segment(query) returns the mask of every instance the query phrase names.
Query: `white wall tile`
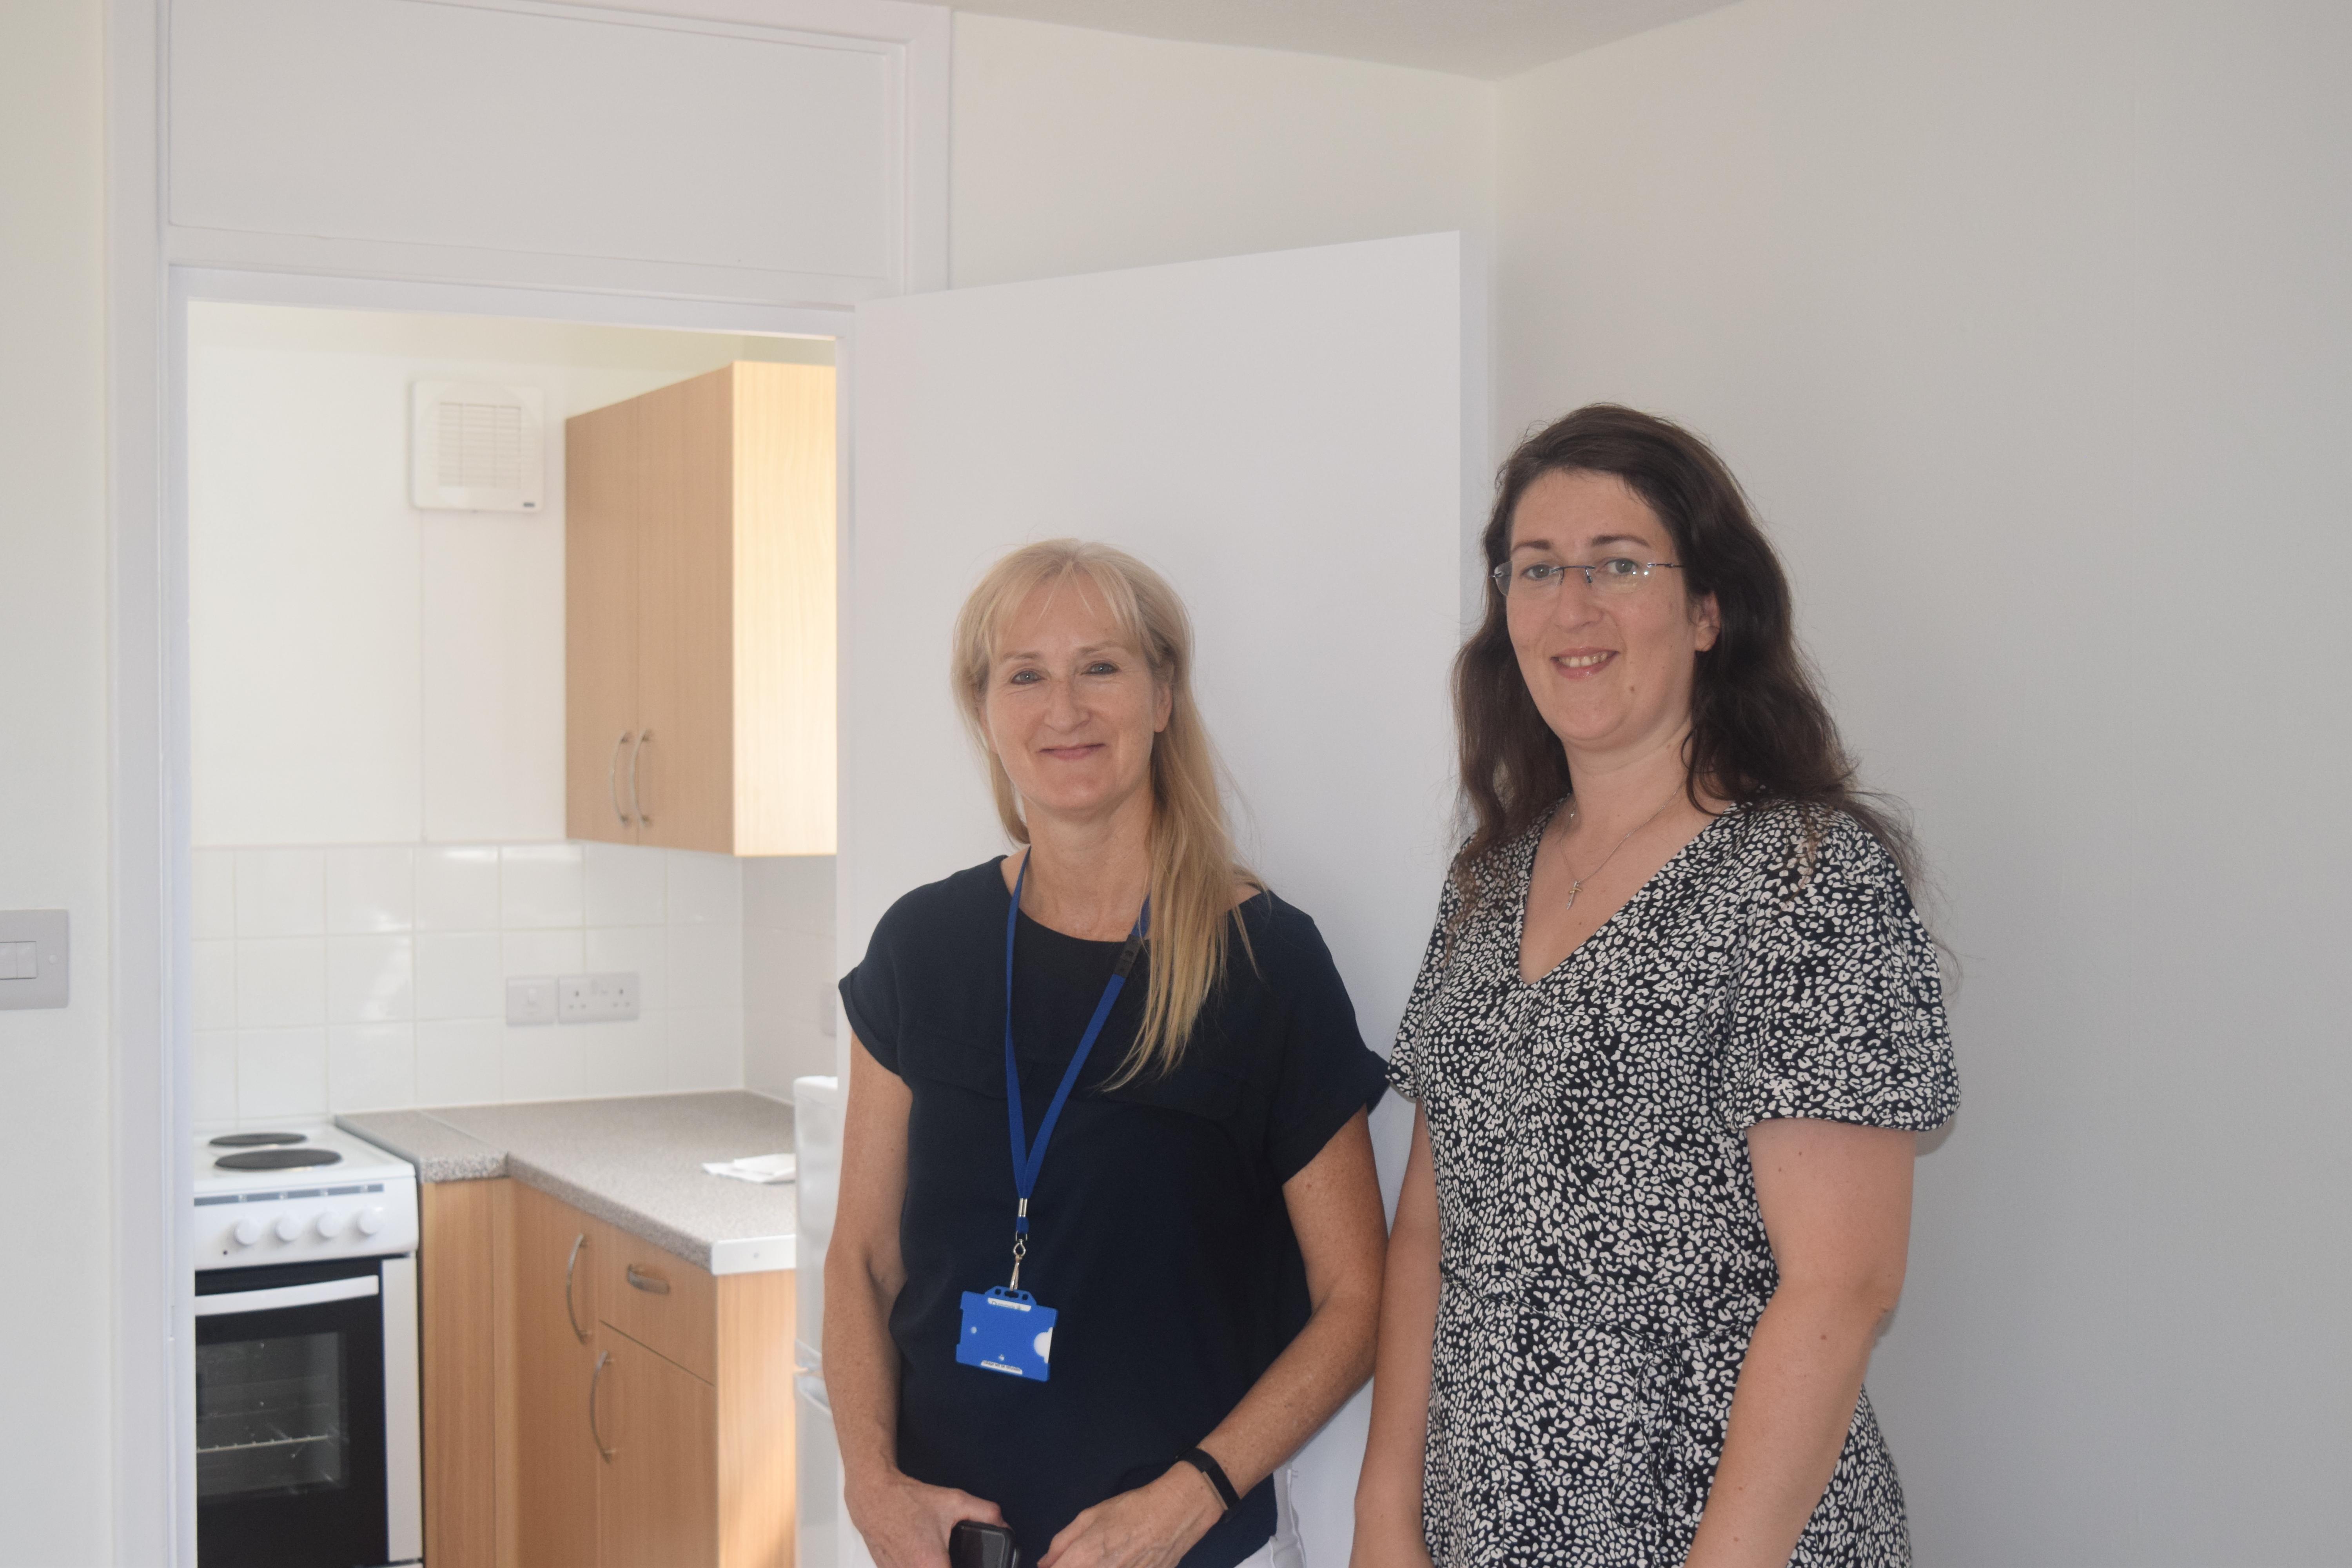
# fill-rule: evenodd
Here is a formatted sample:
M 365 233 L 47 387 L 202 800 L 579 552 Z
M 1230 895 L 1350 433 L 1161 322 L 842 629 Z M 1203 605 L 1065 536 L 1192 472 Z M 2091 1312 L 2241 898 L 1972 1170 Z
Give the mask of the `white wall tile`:
M 411 1018 L 414 1011 L 414 940 L 406 935 L 366 935 L 327 938 L 327 1021 L 331 1024 L 355 1024 Z
M 237 1036 L 233 1030 L 197 1030 L 193 1037 L 193 1085 L 192 1113 L 194 1121 L 205 1123 L 234 1122 L 236 1116 L 237 1085 Z
M 584 1093 L 584 1069 L 579 1037 L 598 1026 L 583 1026 L 571 1028 L 525 1027 L 505 1029 L 500 1047 L 500 1088 L 502 1100 L 515 1101 L 580 1098 Z
M 582 847 L 575 843 L 506 846 L 500 851 L 500 928 L 507 930 L 557 928 L 576 928 L 582 925 L 584 901 Z
M 326 958 L 323 937 L 240 941 L 236 945 L 236 1021 L 241 1029 L 319 1025 L 325 1021 Z
M 781 1088 L 805 1050 L 815 953 L 813 927 L 830 922 L 830 860 L 752 863 L 755 889 L 733 858 L 619 846 L 528 843 L 202 850 L 196 858 L 212 929 L 238 934 L 203 938 L 193 950 L 196 1029 L 202 1037 L 196 1094 L 212 1121 L 320 1113 L 315 1100 L 338 1110 L 730 1087 L 754 1079 Z M 641 1018 L 625 1024 L 508 1030 L 503 1023 L 508 976 L 625 972 L 638 976 Z M 748 931 L 740 922 L 748 901 L 775 928 Z M 254 935 L 305 926 L 315 935 Z
M 585 923 L 592 926 L 661 925 L 666 919 L 665 882 L 667 850 L 590 842 L 584 845 L 585 896 Z
M 333 847 L 325 850 L 326 929 L 330 935 L 406 931 L 415 925 L 416 851 L 409 847 Z
M 416 1088 L 415 1027 L 407 1022 L 335 1026 L 328 1030 L 329 1105 L 336 1111 L 407 1108 L 417 1103 Z
M 646 1015 L 635 1021 L 579 1026 L 571 1031 L 580 1037 L 583 1066 L 583 1093 L 593 1096 L 618 1096 L 664 1092 L 668 1088 L 669 1071 L 666 1057 L 665 1015 Z
M 421 931 L 495 931 L 499 925 L 499 851 L 496 846 L 429 846 L 416 852 L 415 920 Z
M 673 926 L 666 931 L 668 963 L 668 984 L 666 1005 L 674 1008 L 740 1010 L 743 1005 L 742 939 L 740 930 L 727 925 Z
M 316 849 L 286 848 L 282 849 L 243 849 L 236 852 L 236 934 L 241 937 L 290 937 L 320 935 L 324 931 L 324 853 Z
M 504 993 L 500 938 L 495 931 L 453 933 L 426 931 L 417 934 L 415 955 L 415 1013 L 420 1020 L 504 1018 Z
M 583 973 L 583 934 L 577 930 L 508 931 L 501 935 L 502 973 L 507 976 L 559 976 Z
M 667 933 L 661 927 L 625 927 L 606 929 L 592 928 L 585 932 L 584 973 L 635 973 L 639 977 L 640 1014 L 653 1014 L 669 1006 L 666 964 Z
M 429 1106 L 484 1104 L 499 1100 L 500 1047 L 506 1026 L 496 1018 L 419 1022 L 415 1027 L 415 1067 L 417 1103 Z
M 326 1031 L 321 1027 L 242 1029 L 237 1033 L 238 1077 L 237 1112 L 240 1122 L 325 1114 L 328 1108 Z
M 236 935 L 235 850 L 220 848 L 198 848 L 192 853 L 192 933 L 198 940 L 226 939 Z
M 199 1030 L 229 1029 L 236 1026 L 236 943 L 227 941 L 198 940 L 192 942 L 192 974 L 194 996 L 194 1028 Z
M 664 1016 L 667 1033 L 667 1087 L 673 1091 L 706 1090 L 742 1087 L 743 1023 L 740 1010 L 673 1009 Z
M 739 861 L 730 857 L 675 850 L 666 852 L 667 921 L 670 925 L 711 924 L 740 926 L 741 920 L 741 879 Z

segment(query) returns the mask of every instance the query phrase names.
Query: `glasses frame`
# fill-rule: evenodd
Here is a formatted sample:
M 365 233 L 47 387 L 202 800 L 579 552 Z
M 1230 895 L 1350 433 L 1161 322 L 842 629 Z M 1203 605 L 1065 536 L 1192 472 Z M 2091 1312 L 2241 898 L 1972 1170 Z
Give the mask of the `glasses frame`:
M 1488 575 L 1507 605 L 1512 597 L 1511 586 L 1514 577 L 1514 567 L 1512 562 L 1507 561 L 1491 569 Z M 1575 571 L 1582 573 L 1589 591 L 1595 587 L 1594 574 L 1602 565 L 1608 564 L 1604 562 L 1590 563 L 1559 563 L 1563 572 Z M 1643 568 L 1637 582 L 1645 582 L 1655 569 L 1684 569 L 1682 563 L 1660 562 L 1635 563 Z

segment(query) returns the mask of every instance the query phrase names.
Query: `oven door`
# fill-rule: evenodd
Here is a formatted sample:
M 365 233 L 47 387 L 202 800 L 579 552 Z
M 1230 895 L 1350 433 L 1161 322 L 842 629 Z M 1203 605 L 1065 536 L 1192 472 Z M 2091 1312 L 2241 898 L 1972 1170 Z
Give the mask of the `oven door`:
M 372 1568 L 390 1561 L 384 1375 L 384 1265 L 406 1259 L 356 1258 L 292 1266 L 201 1272 L 195 1280 L 198 1559 L 200 1568 Z

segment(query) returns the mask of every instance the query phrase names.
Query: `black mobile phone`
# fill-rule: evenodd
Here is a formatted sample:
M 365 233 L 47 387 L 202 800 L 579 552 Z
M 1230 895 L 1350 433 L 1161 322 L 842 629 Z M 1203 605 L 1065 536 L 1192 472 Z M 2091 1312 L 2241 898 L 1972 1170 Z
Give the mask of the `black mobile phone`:
M 1010 1531 L 1004 1527 L 974 1521 L 963 1521 L 953 1526 L 949 1543 L 950 1568 L 1022 1568 L 1023 1560 Z

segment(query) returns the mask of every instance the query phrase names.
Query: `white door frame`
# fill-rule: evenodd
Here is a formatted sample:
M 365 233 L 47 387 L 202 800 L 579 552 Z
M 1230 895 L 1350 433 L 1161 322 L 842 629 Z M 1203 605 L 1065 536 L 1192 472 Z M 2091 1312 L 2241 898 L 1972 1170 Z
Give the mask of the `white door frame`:
M 534 287 L 510 275 L 501 281 L 442 258 L 436 284 L 397 280 L 402 263 L 379 246 L 327 254 L 294 237 L 237 251 L 237 271 L 174 237 L 168 222 L 168 0 L 105 0 L 106 247 L 110 735 L 107 932 L 110 1234 L 110 1562 L 194 1568 L 192 1264 L 183 1217 L 190 1212 L 191 1063 L 189 717 L 184 409 L 186 305 L 194 299 L 514 317 L 697 331 L 834 336 L 846 395 L 854 311 L 670 295 L 654 276 L 600 293 Z M 943 8 L 893 0 L 604 0 L 628 9 L 898 42 L 910 51 L 901 100 L 901 286 L 943 288 L 947 257 L 948 27 Z M 850 396 L 841 398 L 841 517 L 849 516 Z M 453 0 L 498 7 L 516 0 Z
M 161 505 L 149 521 L 117 501 L 115 548 L 116 762 L 115 1002 L 145 997 L 150 1010 L 136 1034 L 116 1015 L 118 1366 L 146 1363 L 146 1377 L 117 1386 L 118 1448 L 148 1468 L 144 1478 L 117 1474 L 118 1545 L 162 1537 L 167 1556 L 119 1552 L 115 1561 L 194 1563 L 193 1263 L 184 1226 L 170 1221 L 193 1204 L 185 1151 L 192 1137 L 192 995 L 184 974 L 192 939 L 187 551 L 186 321 L 191 302 L 219 301 L 555 321 L 683 331 L 832 338 L 845 395 L 855 311 L 165 266 L 160 363 L 149 381 L 160 414 Z M 838 419 L 839 559 L 846 563 L 852 398 L 841 396 Z M 121 722 L 132 710 L 155 714 L 156 726 L 131 731 Z M 115 386 L 119 412 L 145 406 L 131 387 Z M 163 1453 L 135 1443 L 140 1433 L 163 1433 Z M 138 782 L 154 793 L 135 800 L 124 785 Z M 132 907 L 142 888 L 153 907 Z M 154 1357 L 159 1326 L 168 1352 Z
M 112 1562 L 194 1566 L 194 1535 L 193 1261 L 181 1217 L 191 1211 L 192 1055 L 190 773 L 186 476 L 186 317 L 191 301 L 210 300 L 561 321 L 685 331 L 834 337 L 844 388 L 839 426 L 842 528 L 848 515 L 852 310 L 310 274 L 232 271 L 171 265 L 163 253 L 157 202 L 155 29 L 152 8 L 140 0 L 115 0 L 110 41 L 109 442 L 110 563 L 110 1028 L 112 1092 Z

